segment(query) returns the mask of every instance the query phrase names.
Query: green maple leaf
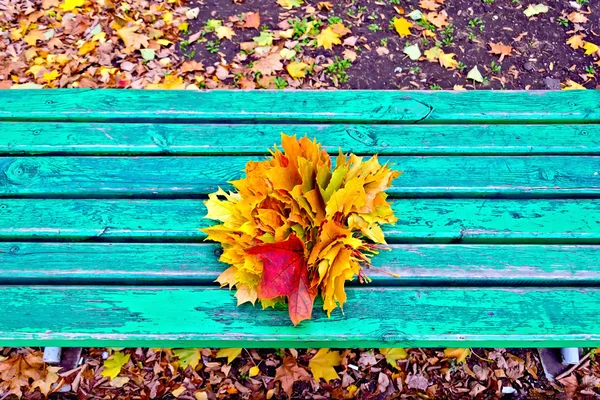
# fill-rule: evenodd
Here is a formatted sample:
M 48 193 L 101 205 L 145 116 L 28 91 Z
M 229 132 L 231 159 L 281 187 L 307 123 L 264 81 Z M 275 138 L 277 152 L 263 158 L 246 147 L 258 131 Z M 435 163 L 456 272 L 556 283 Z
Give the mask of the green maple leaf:
M 199 363 L 200 359 L 200 349 L 188 348 L 184 349 L 174 349 L 173 351 L 174 355 L 178 357 L 181 367 L 185 370 L 190 365 L 194 370 Z
M 117 377 L 121 371 L 122 367 L 129 362 L 130 358 L 130 354 L 125 354 L 120 352 L 116 352 L 111 358 L 107 359 L 104 363 L 104 369 L 101 374 L 101 375 L 105 377 L 109 377 L 111 380 Z
M 259 36 L 255 37 L 253 37 L 253 41 L 254 41 L 260 46 L 268 46 L 272 45 L 273 41 L 273 34 L 268 32 L 262 31 Z

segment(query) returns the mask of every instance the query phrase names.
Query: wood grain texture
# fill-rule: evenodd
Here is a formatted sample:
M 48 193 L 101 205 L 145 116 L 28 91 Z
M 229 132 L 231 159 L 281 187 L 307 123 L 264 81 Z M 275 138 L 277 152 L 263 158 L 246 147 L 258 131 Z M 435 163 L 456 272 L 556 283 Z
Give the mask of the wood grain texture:
M 315 137 L 330 153 L 337 153 L 340 146 L 343 151 L 357 154 L 414 155 L 504 155 L 576 154 L 585 155 L 600 154 L 600 126 L 591 124 L 577 125 L 484 125 L 405 125 L 327 124 L 211 124 L 121 123 L 0 122 L 2 137 L 0 141 L 0 155 L 27 155 L 32 154 L 53 155 L 211 155 L 244 154 L 267 155 L 267 148 L 281 141 L 281 132 L 303 136 Z
M 581 123 L 600 123 L 600 93 L 593 91 L 475 91 L 462 92 L 442 91 L 253 91 L 224 90 L 214 91 L 158 91 L 62 89 L 30 91 L 25 95 L 18 91 L 0 91 L 0 120 L 9 121 L 153 121 L 239 121 L 268 123 L 273 122 L 301 122 L 436 123 Z
M 429 243 L 505 243 L 600 244 L 600 200 L 533 200 L 463 199 L 401 199 L 392 201 L 392 206 L 399 221 L 396 225 L 383 227 L 389 242 Z M 176 241 L 197 242 L 206 238 L 199 228 L 212 225 L 212 221 L 203 218 L 206 211 L 202 200 L 107 200 L 85 199 L 62 200 L 42 199 L 2 199 L 0 203 L 0 241 L 57 240 L 96 241 Z
M 373 280 L 369 286 L 396 286 L 419 285 L 456 286 L 600 286 L 600 246 L 573 245 L 391 245 L 391 251 L 382 251 L 373 260 L 374 269 L 366 270 L 367 275 Z M 120 243 L 63 243 L 1 242 L 0 247 L 0 284 L 49 284 L 154 285 L 199 285 L 216 286 L 214 281 L 228 266 L 218 261 L 220 246 L 209 244 L 154 243 L 150 244 Z M 358 285 L 357 280 L 348 283 L 349 286 Z
M 329 320 L 317 302 L 312 319 L 295 327 L 290 323 L 287 309 L 264 311 L 247 304 L 236 308 L 236 300 L 228 290 L 202 287 L 179 287 L 35 286 L 2 286 L 0 290 L 0 303 L 11 311 L 0 318 L 0 346 L 22 346 L 34 343 L 39 346 L 63 346 L 150 347 L 167 348 L 190 347 L 331 347 L 354 348 L 387 347 L 594 347 L 600 346 L 600 326 L 597 322 L 597 314 L 600 307 L 600 289 L 546 288 L 501 289 L 497 288 L 349 288 L 343 315 L 337 308 Z
M 227 190 L 234 190 L 227 182 L 242 178 L 246 163 L 251 160 L 263 160 L 260 156 L 209 156 L 203 157 L 0 157 L 0 197 L 51 197 L 66 198 L 89 197 L 99 198 L 106 197 L 122 198 L 131 197 L 163 197 L 180 198 L 211 193 L 222 187 Z M 569 197 L 600 196 L 600 157 L 583 156 L 473 157 L 392 157 L 382 156 L 381 162 L 391 163 L 395 169 L 404 171 L 403 175 L 395 180 L 388 192 L 392 197 L 477 197 L 486 196 L 539 197 Z

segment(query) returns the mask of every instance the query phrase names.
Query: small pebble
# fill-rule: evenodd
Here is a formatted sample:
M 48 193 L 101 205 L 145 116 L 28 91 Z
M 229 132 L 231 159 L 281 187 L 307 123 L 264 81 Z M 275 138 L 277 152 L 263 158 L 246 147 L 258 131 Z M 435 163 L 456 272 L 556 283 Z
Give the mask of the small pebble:
M 516 391 L 516 389 L 510 386 L 507 386 L 502 388 L 502 393 L 505 394 L 514 394 Z
M 107 353 L 106 351 L 102 353 L 102 359 L 106 360 L 109 356 L 108 351 Z

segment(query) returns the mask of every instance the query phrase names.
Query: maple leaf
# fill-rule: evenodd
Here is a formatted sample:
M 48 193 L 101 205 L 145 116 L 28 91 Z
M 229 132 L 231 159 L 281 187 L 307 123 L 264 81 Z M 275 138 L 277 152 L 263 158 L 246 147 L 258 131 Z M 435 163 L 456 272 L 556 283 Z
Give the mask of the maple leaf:
M 304 246 L 302 242 L 296 235 L 292 234 L 287 241 L 271 244 L 261 245 L 248 249 L 246 253 L 258 256 L 263 261 L 263 273 L 260 285 L 258 287 L 258 299 L 271 299 L 283 296 L 288 297 L 290 319 L 296 325 L 302 321 L 311 318 L 314 299 L 317 293 L 315 289 L 310 287 L 308 279 L 308 271 L 304 254 Z
M 419 6 L 424 9 L 432 11 L 434 11 L 441 7 L 436 1 L 432 0 L 420 0 L 419 2 Z
M 399 370 L 399 368 L 396 361 L 406 359 L 408 355 L 405 349 L 401 348 L 380 348 L 379 350 L 381 354 L 385 356 L 387 362 L 396 369 Z
M 121 39 L 127 48 L 140 49 L 142 46 L 147 47 L 148 45 L 148 37 L 144 35 L 135 32 L 140 28 L 137 26 L 130 27 L 124 27 L 118 30 L 117 29 L 117 34 Z
M 101 373 L 102 376 L 112 379 L 116 378 L 119 374 L 124 366 L 129 362 L 130 358 L 130 354 L 125 354 L 121 352 L 115 352 L 112 357 L 104 361 L 104 369 Z
M 95 49 L 97 45 L 97 43 L 92 41 L 88 42 L 86 42 L 82 44 L 78 51 L 78 55 L 83 56 L 89 53 Z
M 395 18 L 393 22 L 394 27 L 396 31 L 400 36 L 401 37 L 405 37 L 411 35 L 410 28 L 414 25 L 408 21 L 404 18 L 400 17 L 402 18 Z
M 277 0 L 277 3 L 281 6 L 286 9 L 290 9 L 299 7 L 303 4 L 303 0 Z
M 227 39 L 231 40 L 235 34 L 235 32 L 230 28 L 226 26 L 220 26 L 215 29 L 215 33 L 219 39 L 227 38 Z
M 590 42 L 585 42 L 583 46 L 586 55 L 591 55 L 595 53 L 598 53 L 599 49 L 598 45 L 595 44 Z
M 588 22 L 588 18 L 586 17 L 582 14 L 574 11 L 567 15 L 567 19 L 572 22 L 575 23 L 584 23 Z
M 200 349 L 190 348 L 186 348 L 182 349 L 174 349 L 173 354 L 178 358 L 181 368 L 185 370 L 190 365 L 194 370 L 199 363 L 201 356 Z
M 51 82 L 57 79 L 60 75 L 60 73 L 56 70 L 54 70 L 49 73 L 45 72 L 44 72 L 43 76 L 43 80 L 46 82 Z
M 45 365 L 42 359 L 42 352 L 33 351 L 35 352 L 20 353 L 12 356 L 0 362 L 0 381 L 8 382 L 9 393 L 4 393 L 5 396 L 13 394 L 20 398 L 22 394 L 21 388 L 26 385 L 29 385 L 29 379 L 36 381 L 43 380 L 46 374 Z
M 316 38 L 318 46 L 327 49 L 332 49 L 332 45 L 341 44 L 340 35 L 334 31 L 334 29 L 330 26 L 318 33 Z
M 259 36 L 253 38 L 253 41 L 257 43 L 260 46 L 268 46 L 272 45 L 273 41 L 273 34 L 265 31 L 262 31 Z
M 321 377 L 327 382 L 340 378 L 333 367 L 341 365 L 342 358 L 338 352 L 331 351 L 326 348 L 322 348 L 317 353 L 309 362 L 309 368 L 310 368 L 314 378 L 318 383 Z
M 241 348 L 227 348 L 225 349 L 220 349 L 217 353 L 216 357 L 219 358 L 225 358 L 225 356 L 228 360 L 227 364 L 231 364 L 241 353 L 243 349 Z
M 585 41 L 583 40 L 584 36 L 583 34 L 576 34 L 578 35 L 574 35 L 567 39 L 566 44 L 568 44 L 574 49 L 582 48 L 585 44 Z
M 531 5 L 531 4 L 524 10 L 524 14 L 528 17 L 534 16 L 542 13 L 546 13 L 550 10 L 549 9 L 546 5 L 540 3 L 540 4 L 535 5 Z
M 85 1 L 86 0 L 65 0 L 65 2 L 59 6 L 62 10 L 68 12 L 80 7 L 84 5 Z
M 283 361 L 282 365 L 276 369 L 276 373 L 275 380 L 280 381 L 283 389 L 287 394 L 291 398 L 293 391 L 293 386 L 294 382 L 299 381 L 306 381 L 310 380 L 310 376 L 308 372 L 297 364 L 296 358 L 290 356 L 286 356 Z
M 252 67 L 252 71 L 256 72 L 260 72 L 264 75 L 270 75 L 277 71 L 281 71 L 283 69 L 283 65 L 281 62 L 281 55 L 277 53 L 272 53 L 267 56 L 258 60 Z
M 447 18 L 447 12 L 443 11 L 439 13 L 435 12 L 430 12 L 426 14 L 426 19 L 438 28 L 442 28 L 449 25 Z
M 249 28 L 258 29 L 260 25 L 260 13 L 258 12 L 249 12 L 251 13 L 246 13 L 244 17 L 244 23 L 240 26 L 243 28 Z
M 505 45 L 501 42 L 497 43 L 490 42 L 488 43 L 490 47 L 491 48 L 490 53 L 498 55 L 500 55 L 499 60 L 501 63 L 505 56 L 510 56 L 513 49 L 510 45 Z
M 28 34 L 23 37 L 23 39 L 28 45 L 32 46 L 36 46 L 37 40 L 45 40 L 45 36 L 43 31 L 36 29 L 31 31 Z
M 453 69 L 457 67 L 458 63 L 455 59 L 454 61 L 455 54 L 453 53 L 444 53 L 442 50 L 438 56 L 440 65 L 444 67 L 449 69 Z
M 346 34 L 350 34 L 351 32 L 351 30 L 346 27 L 341 23 L 336 23 L 331 25 L 330 26 L 330 27 L 333 31 L 334 32 L 341 37 L 345 36 Z
M 431 62 L 435 62 L 439 60 L 439 55 L 443 53 L 442 49 L 436 46 L 432 47 L 432 48 L 425 50 L 424 55 L 426 56 L 427 60 Z
M 42 394 L 47 397 L 49 393 L 50 393 L 52 389 L 52 385 L 58 381 L 59 379 L 57 372 L 63 368 L 61 367 L 55 367 L 49 366 L 46 368 L 47 374 L 46 372 L 46 377 L 42 379 L 36 380 L 32 383 L 32 389 L 39 388 Z
M 303 62 L 292 62 L 288 64 L 286 68 L 291 77 L 295 79 L 304 78 L 306 75 L 307 70 L 309 66 L 309 65 Z
M 456 358 L 456 363 L 460 363 L 464 362 L 466 358 L 470 355 L 471 352 L 469 348 L 448 348 L 444 350 L 444 356 L 448 358 Z

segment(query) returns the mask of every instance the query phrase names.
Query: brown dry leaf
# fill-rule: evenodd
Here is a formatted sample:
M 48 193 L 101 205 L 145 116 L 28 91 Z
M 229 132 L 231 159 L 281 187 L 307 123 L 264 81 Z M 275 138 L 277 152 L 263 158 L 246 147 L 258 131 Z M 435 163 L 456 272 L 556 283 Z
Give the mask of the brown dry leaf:
M 324 1 L 326 2 L 319 2 L 317 3 L 317 7 L 321 10 L 325 10 L 330 11 L 333 7 L 332 3 L 328 1 Z
M 527 352 L 526 359 L 525 367 L 526 371 L 534 377 L 534 379 L 538 379 L 537 371 L 537 367 L 535 363 L 534 357 L 532 356 L 531 352 Z
M 449 25 L 449 23 L 447 19 L 447 14 L 445 10 L 442 11 L 438 13 L 436 12 L 430 12 L 426 14 L 426 17 L 428 21 L 438 28 L 442 28 L 448 25 Z
M 282 387 L 287 394 L 291 397 L 293 390 L 293 386 L 294 382 L 299 381 L 309 381 L 311 378 L 309 373 L 304 369 L 298 365 L 296 359 L 290 356 L 286 356 L 283 361 L 282 365 L 276 369 L 276 374 L 275 379 L 281 382 Z
M 497 43 L 490 42 L 488 43 L 491 49 L 489 52 L 493 54 L 500 55 L 499 62 L 500 60 L 501 63 L 505 56 L 510 56 L 513 49 L 511 45 L 505 45 L 501 42 Z
M 125 27 L 117 30 L 117 35 L 120 37 L 127 48 L 135 49 L 139 49 L 143 46 L 144 47 L 148 47 L 148 37 L 144 35 L 136 33 L 139 28 L 138 26 L 133 26 L 129 27 Z
M 261 21 L 259 12 L 253 12 L 245 14 L 244 19 L 244 24 L 241 25 L 242 28 L 249 28 L 258 29 Z
M 427 390 L 427 388 L 429 384 L 428 380 L 421 374 L 420 373 L 416 374 L 409 373 L 409 374 L 406 379 L 406 383 L 408 388 L 415 389 L 423 391 Z
M 419 7 L 420 7 L 426 10 L 434 11 L 441 7 L 439 3 L 434 0 L 420 0 L 419 3 Z
M 574 398 L 575 395 L 577 391 L 578 386 L 578 382 L 576 376 L 572 374 L 564 378 L 557 380 L 563 385 L 565 392 L 565 393 L 568 397 L 569 398 Z
M 204 67 L 202 63 L 195 61 L 191 60 L 183 63 L 180 68 L 181 72 L 186 73 L 186 72 L 203 71 Z
M 260 72 L 264 75 L 270 75 L 277 71 L 283 70 L 283 65 L 281 62 L 281 57 L 279 53 L 272 53 L 265 57 L 260 59 L 256 62 L 252 68 L 252 72 Z
M 524 376 L 525 366 L 524 360 L 514 355 L 508 354 L 508 359 L 506 360 L 506 364 L 505 373 L 507 377 L 513 380 L 517 380 Z
M 584 23 L 588 22 L 588 18 L 584 15 L 578 12 L 576 12 L 574 11 L 567 15 L 567 19 L 572 22 L 575 23 Z

